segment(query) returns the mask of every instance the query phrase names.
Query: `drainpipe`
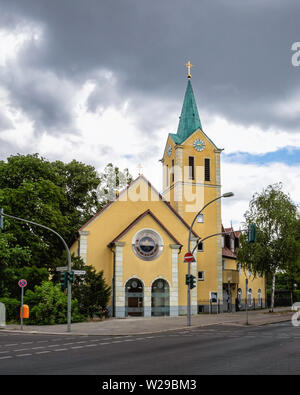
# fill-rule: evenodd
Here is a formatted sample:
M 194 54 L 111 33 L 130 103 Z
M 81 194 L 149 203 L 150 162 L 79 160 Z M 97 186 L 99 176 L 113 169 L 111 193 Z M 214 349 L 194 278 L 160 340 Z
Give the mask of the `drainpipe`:
M 112 316 L 115 317 L 115 262 L 116 258 L 115 251 L 112 247 L 111 249 L 113 254 L 113 270 L 112 287 Z

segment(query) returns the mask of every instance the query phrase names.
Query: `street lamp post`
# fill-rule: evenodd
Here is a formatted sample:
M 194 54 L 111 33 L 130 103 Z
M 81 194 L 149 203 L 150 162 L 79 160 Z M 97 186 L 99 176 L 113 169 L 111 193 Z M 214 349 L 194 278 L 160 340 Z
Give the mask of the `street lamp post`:
M 228 192 L 206 203 L 196 215 L 193 220 L 189 229 L 188 244 L 188 252 L 191 252 L 191 235 L 193 226 L 197 218 L 202 212 L 206 207 L 215 201 L 224 197 L 225 198 L 234 196 L 233 192 Z M 187 326 L 191 326 L 191 292 L 190 283 L 188 284 L 187 297 Z M 188 262 L 188 275 L 190 275 L 190 266 L 191 262 Z M 196 246 L 193 250 L 193 254 L 196 248 Z

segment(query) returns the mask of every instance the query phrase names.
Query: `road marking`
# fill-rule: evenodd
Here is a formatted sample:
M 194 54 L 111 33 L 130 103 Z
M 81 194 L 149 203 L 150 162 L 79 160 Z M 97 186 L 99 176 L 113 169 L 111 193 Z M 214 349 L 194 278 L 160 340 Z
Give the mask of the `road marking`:
M 36 354 L 40 354 L 49 353 L 52 351 L 39 351 L 41 352 L 36 352 Z
M 0 359 L 5 359 L 12 358 L 12 356 L 3 356 L 5 357 L 0 357 Z
M 35 342 L 33 342 L 23 342 L 20 344 L 31 344 Z
M 67 348 L 64 348 L 60 349 L 56 349 L 52 351 L 56 351 L 54 352 L 66 351 L 67 349 Z
M 31 354 L 27 353 L 29 354 L 21 354 L 15 356 L 20 357 L 29 356 L 33 354 Z
M 58 344 L 54 344 L 56 345 L 52 345 L 46 346 L 50 348 L 51 347 L 56 347 L 60 345 Z
M 9 347 L 7 346 L 13 346 L 18 345 L 18 343 L 14 343 L 12 344 L 6 344 L 5 346 Z
M 74 346 L 76 347 L 71 347 L 71 349 L 77 349 L 85 347 L 83 346 Z
M 8 351 L 1 351 L 0 353 L 7 353 L 11 351 L 6 350 Z

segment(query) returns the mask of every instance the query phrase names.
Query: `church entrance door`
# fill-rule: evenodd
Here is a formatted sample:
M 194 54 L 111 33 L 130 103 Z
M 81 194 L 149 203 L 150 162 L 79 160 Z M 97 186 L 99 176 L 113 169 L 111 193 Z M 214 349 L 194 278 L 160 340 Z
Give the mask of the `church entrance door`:
M 168 283 L 164 280 L 162 279 L 157 279 L 152 285 L 152 293 L 151 297 L 152 311 L 152 316 L 169 316 L 170 314 L 169 287 Z
M 137 279 L 131 279 L 126 283 L 125 290 L 125 298 L 126 302 L 125 309 L 125 315 L 128 316 L 143 316 L 144 314 L 143 299 L 143 285 L 141 281 Z

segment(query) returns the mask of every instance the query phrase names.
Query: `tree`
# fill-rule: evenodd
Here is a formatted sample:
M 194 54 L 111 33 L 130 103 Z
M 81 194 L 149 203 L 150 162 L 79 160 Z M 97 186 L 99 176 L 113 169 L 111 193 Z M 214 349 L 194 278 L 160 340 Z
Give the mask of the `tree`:
M 66 164 L 62 162 L 50 162 L 34 153 L 34 155 L 18 155 L 9 157 L 6 162 L 0 161 L 0 205 L 6 213 L 45 225 L 57 231 L 69 244 L 73 243 L 77 229 L 94 213 L 99 209 L 96 191 L 100 179 L 96 171 L 92 166 L 88 166 L 76 161 Z M 5 218 L 5 232 L 13 234 L 16 245 L 29 248 L 32 256 L 31 264 L 37 267 L 53 268 L 53 260 L 62 254 L 64 247 L 56 235 L 36 226 Z
M 72 289 L 72 296 L 78 300 L 79 312 L 86 317 L 93 318 L 95 315 L 99 317 L 108 316 L 107 305 L 111 292 L 111 287 L 106 284 L 103 274 L 103 270 L 97 273 L 95 268 L 90 265 L 85 265 L 81 258 L 72 256 L 72 261 L 73 263 L 72 270 L 85 270 L 86 274 L 82 277 L 76 276 Z
M 126 167 L 123 171 L 120 171 L 118 167 L 114 167 L 112 163 L 109 163 L 101 174 L 100 177 L 100 183 L 97 189 L 97 194 L 101 208 L 110 201 L 114 200 L 116 197 L 116 193 L 122 189 L 128 186 L 132 181 L 132 177 Z
M 25 292 L 24 303 L 29 305 L 30 311 L 30 317 L 28 323 L 30 324 L 47 325 L 67 323 L 67 296 L 61 290 L 59 284 L 55 285 L 50 281 L 43 281 L 41 285 L 35 286 L 34 291 L 29 290 Z M 72 299 L 72 322 L 79 322 L 84 320 L 84 317 L 78 312 L 78 303 L 76 299 Z
M 246 227 L 255 222 L 257 229 L 257 243 L 248 243 L 245 235 L 241 236 L 240 241 L 240 247 L 237 254 L 238 258 L 244 267 L 250 270 L 254 275 L 261 274 L 272 275 L 272 286 L 271 311 L 273 311 L 274 305 L 275 283 L 275 277 L 277 270 L 286 270 L 291 263 L 295 262 L 299 254 L 299 244 L 296 239 L 297 207 L 291 200 L 289 196 L 282 191 L 282 183 L 270 185 L 259 194 L 254 194 L 249 204 L 249 208 L 244 215 L 246 221 Z
M 99 185 L 107 191 L 111 186 L 111 175 L 114 174 L 116 181 L 115 188 L 123 187 L 129 183 L 132 179 L 127 169 L 122 172 L 111 164 L 106 167 L 103 174 L 96 171 L 94 167 L 74 160 L 69 163 L 64 163 L 60 161 L 51 162 L 37 154 L 31 155 L 20 155 L 10 156 L 6 161 L 0 161 L 0 207 L 4 207 L 4 213 L 33 221 L 51 228 L 60 234 L 70 246 L 75 239 L 78 229 L 106 203 L 104 196 L 98 197 Z M 51 275 L 55 274 L 56 267 L 64 265 L 66 260 L 65 249 L 61 241 L 55 234 L 40 227 L 28 224 L 4 217 L 4 233 L 8 240 L 2 242 L 7 244 L 0 255 L 0 275 L 6 273 L 7 277 L 1 277 L 7 286 L 4 293 L 3 283 L 0 292 L 0 296 L 8 296 L 13 293 L 15 277 L 24 273 L 31 278 L 30 288 L 45 279 L 45 270 Z M 14 253 L 15 259 L 7 257 Z M 6 253 L 6 261 L 3 260 Z

